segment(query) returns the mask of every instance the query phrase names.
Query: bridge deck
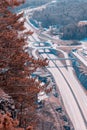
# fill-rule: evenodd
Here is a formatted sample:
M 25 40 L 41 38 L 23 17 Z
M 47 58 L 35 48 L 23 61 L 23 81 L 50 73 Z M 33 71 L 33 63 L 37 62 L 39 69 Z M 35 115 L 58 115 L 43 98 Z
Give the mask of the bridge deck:
M 76 60 L 76 58 L 57 58 L 53 59 L 52 58 L 48 59 L 53 61 L 54 59 L 54 61 L 61 60 Z

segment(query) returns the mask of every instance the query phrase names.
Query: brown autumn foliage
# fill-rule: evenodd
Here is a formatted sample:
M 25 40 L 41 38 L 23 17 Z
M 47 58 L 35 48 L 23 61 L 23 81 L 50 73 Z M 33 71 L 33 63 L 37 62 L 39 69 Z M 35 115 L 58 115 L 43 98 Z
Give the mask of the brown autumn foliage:
M 41 86 L 40 83 L 41 82 L 36 82 L 36 80 L 37 79 L 31 78 L 31 74 L 39 67 L 43 67 L 47 65 L 47 59 L 43 60 L 43 61 L 40 59 L 36 60 L 32 57 L 30 57 L 28 53 L 25 53 L 23 47 L 27 44 L 25 36 L 30 35 L 28 34 L 32 35 L 33 32 L 31 31 L 24 33 L 22 34 L 24 35 L 20 35 L 20 32 L 24 30 L 25 29 L 24 24 L 25 19 L 20 22 L 20 18 L 23 17 L 23 13 L 21 14 L 13 14 L 9 9 L 9 7 L 18 6 L 16 5 L 22 4 L 20 3 L 25 1 L 13 0 L 1 0 L 0 3 L 0 87 L 6 92 L 10 94 L 8 95 L 11 95 L 15 101 L 18 112 L 19 126 L 24 127 L 25 129 L 29 126 L 31 126 L 35 127 L 36 125 L 37 118 L 36 111 L 36 107 L 37 95 L 40 90 L 46 90 L 45 86 Z
M 14 120 L 12 119 L 10 114 L 8 113 L 4 114 L 5 115 L 1 114 L 0 115 L 0 130 L 25 130 L 21 128 L 17 128 L 18 124 L 19 124 L 18 120 Z
M 4 0 L 11 6 L 17 6 L 25 2 L 25 0 Z
M 0 130 L 24 130 L 24 128 L 20 128 L 18 127 L 19 123 L 20 122 L 16 119 L 12 119 L 11 114 L 10 113 L 2 114 L 0 112 Z M 33 130 L 33 127 L 31 126 L 29 126 L 25 129 L 28 130 Z

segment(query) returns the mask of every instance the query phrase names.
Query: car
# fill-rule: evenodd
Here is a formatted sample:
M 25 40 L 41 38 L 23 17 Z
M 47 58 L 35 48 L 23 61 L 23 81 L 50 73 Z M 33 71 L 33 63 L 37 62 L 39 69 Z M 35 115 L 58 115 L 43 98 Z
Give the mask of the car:
M 74 48 L 72 50 L 73 52 L 77 52 L 75 51 L 78 49 Z
M 60 106 L 59 105 L 56 109 L 56 111 L 61 113 L 62 111 L 62 107 Z
M 58 93 L 56 93 L 52 94 L 56 97 L 58 97 Z

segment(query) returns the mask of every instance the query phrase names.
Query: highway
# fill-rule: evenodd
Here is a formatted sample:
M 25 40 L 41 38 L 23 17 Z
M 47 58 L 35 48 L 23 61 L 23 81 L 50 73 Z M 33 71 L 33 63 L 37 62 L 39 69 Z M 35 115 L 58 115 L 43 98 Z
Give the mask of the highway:
M 59 68 L 58 66 L 62 65 L 60 64 L 62 63 L 57 63 L 61 61 L 58 61 L 55 65 L 54 61 L 50 61 L 49 63 L 49 67 L 48 69 L 52 74 L 55 80 L 57 85 L 62 97 L 64 105 L 69 116 L 74 126 L 75 130 L 86 130 L 86 120 L 79 105 L 77 98 L 76 98 L 74 93 L 72 89 L 70 88 L 72 87 L 76 84 L 73 84 L 73 86 L 71 86 L 71 82 L 72 80 L 69 81 L 68 79 L 71 79 L 69 78 L 70 76 L 68 72 L 67 72 L 65 68 Z M 54 55 L 50 55 L 48 56 L 47 54 L 43 54 L 44 59 L 45 58 L 48 58 L 48 60 L 50 56 L 51 58 L 55 56 Z M 55 66 L 55 68 L 51 68 L 51 66 Z M 86 109 L 85 112 L 86 114 Z M 81 100 L 81 97 L 80 98 Z
M 55 62 L 51 60 L 50 60 L 49 64 L 48 69 L 52 74 L 56 82 L 58 88 L 61 94 L 64 105 L 67 112 L 72 122 L 75 129 L 76 130 L 87 130 L 87 97 L 85 93 L 82 88 L 82 87 L 76 78 L 73 73 L 73 69 L 72 67 L 67 69 L 64 67 L 60 68 L 59 66 L 63 66 L 63 64 L 58 60 Z M 29 37 L 31 41 L 35 42 L 39 41 L 40 43 L 40 39 L 38 37 L 38 33 L 37 35 L 36 30 L 32 37 L 31 35 L 30 37 Z M 48 54 L 45 52 L 46 53 L 42 53 L 42 56 L 45 58 L 49 58 L 47 59 L 54 58 L 52 59 L 58 58 L 53 54 Z M 30 29 L 34 31 L 34 28 L 31 27 L 31 25 L 28 25 L 30 24 L 26 22 L 25 24 L 28 30 L 30 30 Z M 66 53 L 61 50 L 59 50 L 63 53 L 64 53 L 65 58 L 69 58 L 68 57 L 67 53 Z M 66 61 L 67 66 L 69 64 L 71 63 L 68 61 Z M 46 47 L 42 47 L 41 50 L 46 49 Z M 27 16 L 27 12 L 26 15 L 26 19 L 28 20 Z M 33 51 L 33 52 L 35 56 L 35 51 Z M 53 68 L 50 66 L 54 66 Z M 49 48 L 48 49 L 49 51 Z

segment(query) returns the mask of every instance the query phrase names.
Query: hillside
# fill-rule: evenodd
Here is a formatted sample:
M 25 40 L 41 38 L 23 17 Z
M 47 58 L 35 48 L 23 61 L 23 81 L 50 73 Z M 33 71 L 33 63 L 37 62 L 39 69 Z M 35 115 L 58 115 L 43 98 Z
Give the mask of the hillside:
M 41 11 L 35 11 L 32 17 L 32 19 L 34 19 L 38 21 L 41 21 L 42 22 L 42 26 L 44 27 L 48 27 L 52 25 L 58 25 L 56 26 L 60 28 L 60 29 L 64 27 L 66 27 L 70 25 L 73 25 L 75 27 L 76 24 L 80 21 L 82 21 L 87 20 L 87 1 L 85 0 L 81 1 L 83 0 L 63 0 L 55 2 L 54 2 L 48 5 L 46 9 L 44 9 Z M 67 39 L 74 39 L 73 37 L 69 37 L 69 38 L 67 36 L 63 38 Z M 75 39 L 80 39 L 79 35 L 78 37 L 77 35 Z M 87 36 L 87 34 L 85 34 L 85 36 L 80 37 L 83 38 L 86 36 Z M 71 26 L 70 30 L 72 28 Z M 63 30 L 62 31 L 64 34 Z M 78 30 L 77 32 L 79 32 Z M 75 34 L 76 36 L 76 33 Z
M 47 3 L 53 0 L 26 0 L 25 3 L 19 6 L 14 9 L 16 11 L 20 11 L 18 10 L 23 9 L 28 7 L 31 8 L 29 7 L 34 7 L 42 5 Z
M 65 0 L 67 1 L 61 0 L 63 1 L 59 1 L 55 3 L 55 2 L 51 4 L 49 4 L 49 6 L 45 9 L 41 10 L 43 11 L 38 11 L 34 12 L 33 17 L 35 19 L 42 22 L 42 25 L 46 27 L 50 25 L 54 25 L 56 24 L 60 26 L 62 26 L 72 23 L 78 22 L 78 21 L 87 19 L 87 9 L 86 4 L 87 6 L 87 0 L 86 2 L 81 0 L 82 1 L 75 0 L 77 1 L 73 0 Z

